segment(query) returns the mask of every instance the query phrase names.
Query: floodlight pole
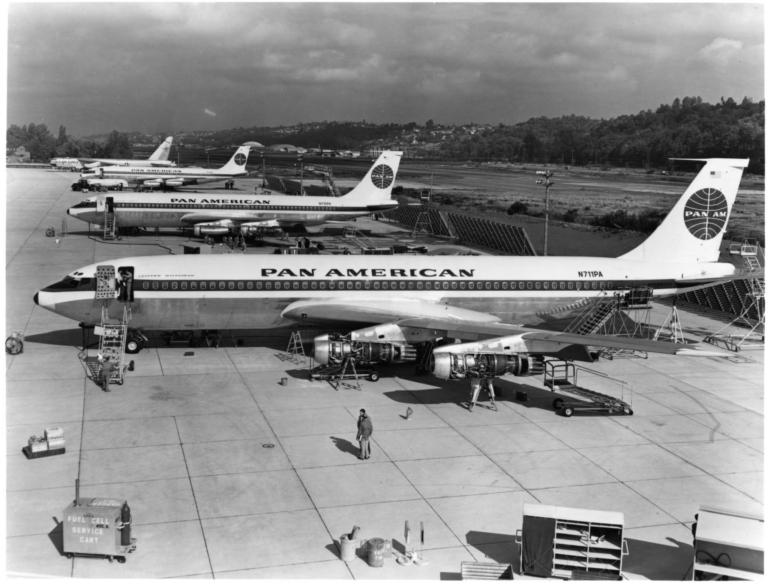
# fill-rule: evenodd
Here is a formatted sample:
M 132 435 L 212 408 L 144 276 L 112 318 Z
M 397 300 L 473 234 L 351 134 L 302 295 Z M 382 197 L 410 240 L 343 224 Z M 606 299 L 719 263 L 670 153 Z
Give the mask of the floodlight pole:
M 555 174 L 548 170 L 544 174 L 544 180 L 537 180 L 537 183 L 545 185 L 545 212 L 544 249 L 543 256 L 548 256 L 548 231 L 549 209 L 549 189 L 554 183 L 549 179 Z
M 302 196 L 305 195 L 303 189 L 303 155 L 300 153 L 298 156 L 298 158 L 300 166 L 300 194 L 298 195 Z
M 262 163 L 262 188 L 263 190 L 266 186 L 266 182 L 265 161 L 265 155 L 262 151 L 261 155 Z

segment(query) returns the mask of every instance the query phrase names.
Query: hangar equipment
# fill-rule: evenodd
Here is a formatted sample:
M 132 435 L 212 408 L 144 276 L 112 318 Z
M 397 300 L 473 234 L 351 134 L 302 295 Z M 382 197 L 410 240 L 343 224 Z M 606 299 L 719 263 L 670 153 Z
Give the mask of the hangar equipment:
M 520 566 L 522 574 L 546 577 L 557 577 L 569 579 L 606 579 L 621 580 L 623 556 L 629 554 L 624 536 L 624 513 L 525 503 L 523 507 L 523 529 L 516 532 L 516 542 L 520 547 Z
M 571 417 L 575 411 L 582 411 L 612 413 L 632 415 L 631 405 L 623 400 L 626 382 L 583 367 L 577 367 L 571 361 L 550 360 L 544 363 L 544 384 L 554 393 L 564 393 L 565 397 L 553 399 L 553 407 L 561 411 L 564 416 Z M 621 384 L 622 399 L 617 398 L 578 386 L 578 374 L 579 370 Z
M 764 519 L 763 515 L 706 505 L 700 505 L 694 543 L 693 580 L 718 580 L 729 579 L 763 581 L 764 573 Z
M 81 498 L 79 492 L 79 480 L 76 480 L 76 499 L 63 511 L 63 550 L 68 559 L 76 556 L 107 558 L 111 563 L 115 558 L 120 563 L 125 563 L 127 554 L 136 550 L 136 538 L 131 538 L 131 513 L 126 501 L 112 498 Z

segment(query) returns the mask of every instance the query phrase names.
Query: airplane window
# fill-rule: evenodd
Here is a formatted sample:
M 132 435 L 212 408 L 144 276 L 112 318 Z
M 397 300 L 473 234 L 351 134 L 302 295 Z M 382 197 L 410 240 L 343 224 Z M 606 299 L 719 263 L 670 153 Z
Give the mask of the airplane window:
M 549 282 L 544 282 L 543 285 L 544 289 L 549 289 Z M 537 289 L 541 288 L 540 287 L 540 285 L 538 282 L 537 284 Z
M 265 287 L 268 290 L 272 289 L 272 283 L 270 282 L 266 282 Z
M 380 289 L 381 285 L 378 281 L 375 281 L 373 286 L 376 290 Z
M 611 289 L 613 289 L 613 283 L 611 282 L 608 283 L 608 288 Z
M 205 282 L 201 282 L 200 285 L 200 289 L 205 291 L 207 286 Z
M 328 286 L 330 287 L 328 288 L 332 290 L 335 289 L 335 283 L 334 281 L 330 281 Z
M 527 289 L 529 289 L 529 290 L 533 288 L 533 284 L 532 282 L 528 282 L 527 285 Z
M 494 282 L 494 289 L 497 290 L 499 289 L 499 284 L 498 282 Z M 506 284 L 507 283 L 503 284 L 506 285 Z M 503 287 L 506 288 L 506 286 Z
M 565 289 L 565 284 L 564 282 L 560 282 L 559 286 L 561 290 L 562 289 Z
M 225 283 L 223 282 L 219 282 L 219 289 L 223 290 L 224 288 L 225 290 Z M 211 289 L 215 289 L 215 283 L 211 283 Z
M 294 282 L 293 284 L 293 288 L 294 290 L 299 289 L 299 282 Z
M 516 283 L 512 282 L 508 283 L 509 282 L 503 282 L 502 284 L 502 288 L 506 290 L 507 288 L 515 289 Z
M 238 282 L 238 289 L 240 290 L 244 289 L 244 283 L 242 282 Z M 249 284 L 250 286 L 250 283 Z
M 469 282 L 469 289 L 474 289 L 475 285 L 475 283 L 473 282 Z M 480 288 L 482 288 L 481 286 Z
M 172 289 L 175 290 L 178 288 L 178 284 L 175 282 L 173 282 L 171 286 Z
M 451 285 L 451 289 L 455 290 L 457 287 L 457 283 L 455 282 L 451 282 L 450 287 Z
M 519 289 L 523 290 L 524 288 L 525 290 L 525 283 L 523 282 L 519 282 Z
M 366 281 L 364 286 L 366 290 L 371 288 L 371 284 L 370 281 Z
M 152 285 L 153 290 L 157 290 L 158 288 L 158 284 L 157 282 L 153 282 Z
M 568 289 L 571 290 L 573 289 L 573 284 L 572 282 L 568 282 Z
M 552 289 L 555 290 L 559 287 L 558 286 L 556 282 L 552 282 L 551 285 Z
M 389 288 L 389 283 L 385 281 L 383 282 L 382 283 L 382 287 L 385 291 L 386 290 Z
M 411 282 L 408 282 L 408 289 L 412 289 L 414 288 L 414 284 L 411 280 Z
M 477 284 L 477 288 L 478 290 L 482 290 L 483 288 L 483 284 L 482 282 L 478 282 Z M 472 288 L 472 284 L 471 283 L 470 288 Z
M 260 282 L 256 282 L 256 289 L 261 290 L 263 286 L 263 284 L 259 281 Z M 249 289 L 253 289 L 253 283 L 249 282 L 248 281 L 247 288 Z
M 541 288 L 541 283 L 536 281 L 535 286 L 537 290 Z
M 406 287 L 406 286 L 405 282 L 399 282 L 399 288 L 401 289 L 405 289 Z
M 197 289 L 197 283 L 195 282 L 191 282 L 190 287 L 192 290 Z
M 145 281 L 143 284 L 143 289 L 149 289 L 149 283 Z
M 186 282 L 182 282 L 181 284 L 181 288 L 182 290 L 186 290 L 187 288 L 187 284 Z
M 601 290 L 604 290 L 605 288 L 606 283 L 604 282 L 600 282 L 599 285 Z
M 229 287 L 227 287 L 231 290 L 233 290 L 235 286 L 234 287 L 234 282 L 229 282 Z M 220 285 L 224 285 L 222 284 L 220 283 Z
M 345 285 L 344 282 L 339 282 L 338 285 L 338 289 L 341 290 L 345 289 Z
M 317 282 L 313 281 L 311 284 L 311 288 L 313 289 L 317 289 Z
M 586 289 L 590 289 L 590 283 L 588 282 L 584 282 L 583 284 L 583 288 Z
M 423 284 L 420 280 L 417 284 L 417 289 L 423 289 Z
M 275 282 L 274 286 L 277 290 L 281 289 L 282 286 L 280 282 Z
M 460 289 L 466 289 L 466 283 L 464 282 L 460 282 L 459 287 L 460 285 Z
M 432 283 L 428 281 L 429 282 L 426 282 L 425 286 L 427 290 L 431 290 L 432 288 Z
M 326 283 L 323 281 L 321 281 L 320 284 L 320 289 L 323 290 L 326 288 Z

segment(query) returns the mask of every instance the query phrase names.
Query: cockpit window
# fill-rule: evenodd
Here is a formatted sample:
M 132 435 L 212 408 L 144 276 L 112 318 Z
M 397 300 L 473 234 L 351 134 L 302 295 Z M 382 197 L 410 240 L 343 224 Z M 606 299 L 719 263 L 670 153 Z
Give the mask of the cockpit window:
M 96 206 L 96 201 L 93 201 L 85 200 L 71 207 L 76 208 L 87 208 L 91 207 L 95 208 Z
M 91 278 L 86 278 L 76 279 L 68 275 L 62 280 L 47 287 L 42 291 L 67 291 L 85 287 L 91 289 Z

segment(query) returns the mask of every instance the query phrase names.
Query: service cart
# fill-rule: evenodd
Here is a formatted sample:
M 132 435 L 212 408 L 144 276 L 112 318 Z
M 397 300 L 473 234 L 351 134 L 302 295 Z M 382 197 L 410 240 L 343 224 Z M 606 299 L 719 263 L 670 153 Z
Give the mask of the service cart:
M 562 397 L 558 397 L 553 400 L 553 407 L 567 417 L 571 417 L 575 411 L 585 411 L 603 413 L 633 415 L 631 404 L 623 400 L 625 387 L 631 393 L 631 387 L 628 383 L 593 370 L 575 366 L 571 361 L 550 360 L 544 363 L 544 385 L 554 393 L 562 394 Z M 594 391 L 578 386 L 578 370 L 583 370 L 593 375 L 607 379 L 621 384 L 621 399 Z
M 743 580 L 762 581 L 764 577 L 764 517 L 762 513 L 742 511 L 707 505 L 700 505 L 694 540 L 694 558 L 692 576 L 692 580 Z
M 116 559 L 120 563 L 125 563 L 127 554 L 135 552 L 137 539 L 131 537 L 131 513 L 126 501 L 112 498 L 81 498 L 79 494 L 79 481 L 76 481 L 76 499 L 63 511 L 63 550 L 68 559 L 77 556 L 106 558 L 111 562 Z

